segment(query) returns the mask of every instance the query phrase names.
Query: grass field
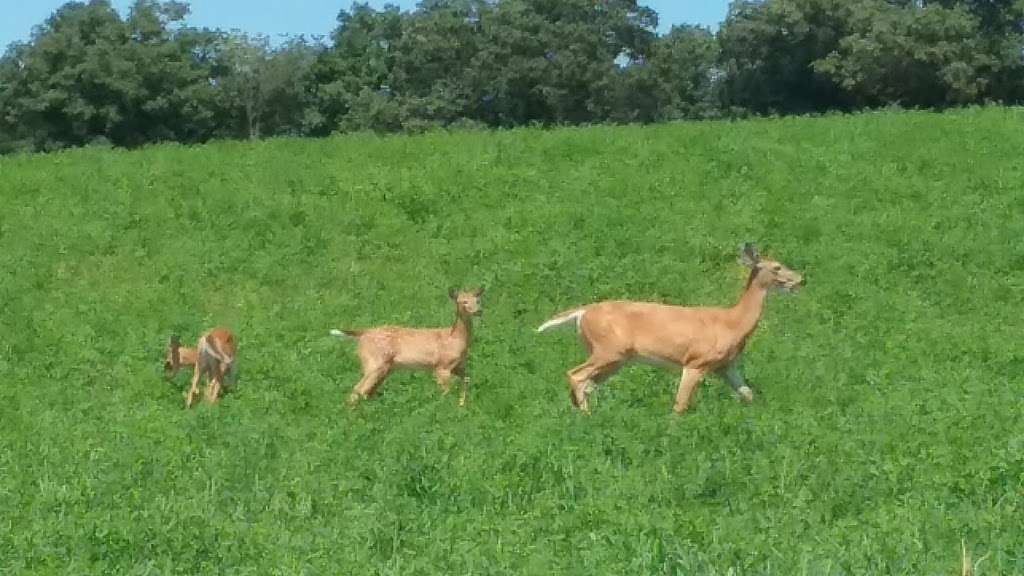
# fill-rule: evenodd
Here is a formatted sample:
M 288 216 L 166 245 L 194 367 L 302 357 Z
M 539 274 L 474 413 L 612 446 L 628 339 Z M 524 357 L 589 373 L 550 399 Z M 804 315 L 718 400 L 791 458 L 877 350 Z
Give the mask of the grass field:
M 0 303 L 0 574 L 27 574 L 936 574 L 958 574 L 961 540 L 979 563 L 976 574 L 1024 574 L 1024 155 L 1024 110 L 990 109 L 943 114 L 911 113 L 638 127 L 213 144 L 196 148 L 164 146 L 133 152 L 93 150 L 0 159 Z M 773 295 L 746 355 L 745 371 L 758 397 L 744 408 L 721 379 L 706 380 L 687 416 L 670 415 L 678 375 L 642 365 L 624 370 L 595 394 L 590 418 L 571 411 L 563 372 L 585 357 L 571 330 L 536 335 L 534 328 L 559 310 L 600 299 L 626 298 L 727 306 L 739 295 L 745 274 L 736 263 L 736 247 L 747 240 L 806 276 L 809 286 L 796 296 Z M 351 411 L 343 403 L 360 372 L 353 345 L 329 338 L 328 329 L 390 323 L 431 326 L 451 323 L 448 285 L 488 287 L 468 367 L 474 383 L 469 408 L 460 411 L 426 374 L 393 375 L 374 399 Z M 190 340 L 215 323 L 233 327 L 240 337 L 238 384 L 217 407 L 182 408 L 187 375 L 167 383 L 160 373 L 164 342 L 173 331 Z

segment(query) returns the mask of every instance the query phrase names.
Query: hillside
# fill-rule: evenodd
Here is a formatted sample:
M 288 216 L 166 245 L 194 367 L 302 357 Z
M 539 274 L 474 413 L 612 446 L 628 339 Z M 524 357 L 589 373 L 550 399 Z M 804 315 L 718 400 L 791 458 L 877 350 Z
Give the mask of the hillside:
M 160 146 L 137 151 L 84 150 L 0 159 L 0 262 L 6 272 L 0 290 L 0 572 L 163 574 L 952 574 L 958 569 L 961 539 L 981 563 L 978 574 L 1024 573 L 1024 431 L 1021 297 L 1024 281 L 1024 112 L 986 108 L 947 114 L 903 113 L 633 127 L 222 143 L 200 147 Z M 745 240 L 805 275 L 809 286 L 796 296 L 772 295 L 744 366 L 758 399 L 744 408 L 717 377 L 704 382 L 688 415 L 670 416 L 678 375 L 643 365 L 624 370 L 596 392 L 590 418 L 571 411 L 563 373 L 585 357 L 571 330 L 538 335 L 534 328 L 559 310 L 601 298 L 630 298 L 700 305 L 731 305 L 743 286 L 735 249 Z M 469 408 L 461 411 L 424 373 L 392 376 L 375 399 L 351 411 L 343 402 L 360 374 L 353 345 L 329 338 L 328 329 L 389 323 L 430 326 L 451 322 L 447 287 L 487 285 L 469 364 L 473 385 Z M 215 323 L 239 333 L 239 383 L 216 408 L 181 409 L 187 375 L 168 383 L 160 373 L 164 342 L 173 331 L 190 340 Z

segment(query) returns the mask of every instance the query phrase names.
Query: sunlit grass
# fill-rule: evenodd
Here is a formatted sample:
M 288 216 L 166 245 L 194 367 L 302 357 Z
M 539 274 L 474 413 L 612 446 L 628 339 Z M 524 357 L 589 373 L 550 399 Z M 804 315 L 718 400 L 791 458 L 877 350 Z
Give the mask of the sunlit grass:
M 980 562 L 975 575 L 1024 573 L 1024 430 L 1021 296 L 1024 283 L 1024 118 L 1017 110 L 996 109 L 941 115 L 917 113 L 618 128 L 217 144 L 199 148 L 163 146 L 136 152 L 86 151 L 0 160 L 0 303 L 0 573 L 247 574 L 954 574 L 959 569 L 962 541 Z M 629 367 L 597 391 L 589 418 L 572 412 L 563 373 L 585 355 L 570 330 L 537 336 L 534 328 L 560 309 L 605 298 L 649 299 L 683 304 L 728 305 L 743 287 L 735 249 L 746 240 L 805 275 L 809 286 L 795 297 L 772 296 L 744 367 L 758 397 L 744 408 L 717 378 L 706 381 L 686 417 L 670 416 L 678 376 L 652 367 Z M 488 286 L 469 364 L 474 389 L 466 411 L 441 395 L 429 374 L 400 374 L 388 379 L 375 399 L 352 411 L 343 402 L 360 374 L 353 346 L 328 337 L 328 329 L 390 323 L 439 327 L 452 321 L 447 287 Z M 216 323 L 239 334 L 239 382 L 218 407 L 183 411 L 184 374 L 171 384 L 160 378 L 162 345 L 173 331 L 189 340 Z

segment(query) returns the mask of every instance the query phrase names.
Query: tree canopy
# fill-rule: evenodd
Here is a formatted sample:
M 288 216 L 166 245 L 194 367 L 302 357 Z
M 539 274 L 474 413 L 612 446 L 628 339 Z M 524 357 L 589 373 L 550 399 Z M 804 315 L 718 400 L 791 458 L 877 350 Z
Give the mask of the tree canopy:
M 985 102 L 1020 103 L 1024 89 L 1024 0 L 736 0 L 718 32 L 686 24 L 657 35 L 658 14 L 636 0 L 423 0 L 414 11 L 357 3 L 339 13 L 330 39 L 311 41 L 299 36 L 275 47 L 264 37 L 184 26 L 190 7 L 180 1 L 136 0 L 124 16 L 106 0 L 66 3 L 35 29 L 29 41 L 10 45 L 0 60 L 0 152 L 53 149 L 94 144 L 130 147 L 159 141 L 200 142 L 213 138 L 256 138 L 280 135 L 322 136 L 342 130 L 413 131 L 456 125 L 497 127 L 699 119 L 750 114 L 819 112 L 891 105 L 935 108 Z

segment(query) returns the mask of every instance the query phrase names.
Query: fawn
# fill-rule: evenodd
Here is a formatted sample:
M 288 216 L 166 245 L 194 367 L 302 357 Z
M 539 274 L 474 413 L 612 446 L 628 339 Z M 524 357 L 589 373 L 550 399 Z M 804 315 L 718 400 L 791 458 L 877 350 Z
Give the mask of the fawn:
M 190 389 L 186 396 L 186 408 L 191 407 L 199 393 L 198 386 L 200 378 L 205 374 L 208 382 L 204 398 L 209 402 L 216 403 L 226 378 L 232 373 L 236 356 L 236 340 L 232 332 L 224 328 L 215 328 L 200 336 L 196 348 L 182 347 L 178 336 L 172 335 L 169 341 L 164 366 L 166 378 L 173 378 L 183 365 L 195 366 Z
M 699 383 L 707 372 L 717 372 L 727 380 L 747 405 L 753 401 L 753 394 L 738 370 L 738 363 L 747 341 L 758 325 L 767 292 L 771 289 L 793 292 L 806 283 L 801 275 L 772 260 L 761 259 L 751 243 L 741 247 L 740 262 L 751 269 L 745 289 L 737 304 L 730 308 L 684 307 L 654 303 L 627 301 L 605 301 L 573 309 L 558 315 L 538 328 L 538 333 L 573 322 L 590 355 L 587 361 L 567 372 L 571 402 L 584 413 L 589 413 L 588 396 L 595 385 L 609 378 L 627 362 L 638 360 L 683 370 L 674 406 L 677 415 L 685 412 Z
M 472 317 L 480 314 L 480 298 L 484 290 L 480 288 L 474 291 L 461 291 L 449 290 L 449 298 L 455 303 L 456 315 L 454 323 L 450 328 L 432 329 L 421 329 L 392 326 L 385 326 L 364 330 L 331 330 L 330 334 L 341 339 L 350 338 L 358 341 L 358 354 L 362 367 L 363 375 L 348 398 L 348 404 L 354 405 L 372 395 L 393 369 L 432 370 L 438 383 L 444 394 L 449 393 L 452 375 L 457 376 L 461 382 L 460 407 L 466 404 L 469 380 L 465 372 L 465 365 L 472 332 Z

